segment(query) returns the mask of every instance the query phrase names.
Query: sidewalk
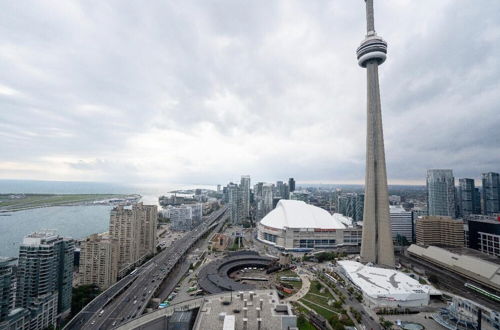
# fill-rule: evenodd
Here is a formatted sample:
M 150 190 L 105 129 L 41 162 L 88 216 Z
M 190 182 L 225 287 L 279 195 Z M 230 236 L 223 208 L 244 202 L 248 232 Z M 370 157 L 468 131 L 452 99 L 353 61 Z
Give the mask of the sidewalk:
M 298 292 L 291 296 L 284 299 L 283 300 L 288 302 L 297 301 L 305 296 L 308 292 L 309 291 L 311 282 L 308 276 L 304 274 L 300 274 L 299 270 L 300 271 L 304 270 L 300 268 L 297 268 L 297 273 L 301 279 L 302 281 L 302 286 L 300 290 Z

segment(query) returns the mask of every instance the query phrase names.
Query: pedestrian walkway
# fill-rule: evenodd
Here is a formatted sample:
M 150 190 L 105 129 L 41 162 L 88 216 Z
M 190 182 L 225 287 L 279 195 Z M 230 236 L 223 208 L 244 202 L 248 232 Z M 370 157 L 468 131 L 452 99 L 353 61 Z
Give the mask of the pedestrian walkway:
M 302 287 L 301 288 L 298 292 L 291 296 L 284 299 L 284 301 L 292 302 L 293 301 L 297 301 L 305 296 L 308 292 L 309 291 L 311 282 L 308 276 L 301 272 L 302 269 L 298 268 L 297 269 L 297 273 L 301 279 L 302 283 Z

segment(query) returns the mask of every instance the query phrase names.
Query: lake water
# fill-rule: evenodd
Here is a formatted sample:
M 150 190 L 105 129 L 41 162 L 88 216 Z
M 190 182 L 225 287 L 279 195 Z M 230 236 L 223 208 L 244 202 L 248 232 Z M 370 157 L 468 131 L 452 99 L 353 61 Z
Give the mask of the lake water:
M 20 243 L 25 236 L 35 231 L 45 229 L 55 229 L 60 236 L 81 239 L 91 234 L 103 232 L 108 230 L 110 210 L 113 206 L 91 205 L 83 205 L 81 206 L 63 206 L 34 209 L 10 213 L 10 216 L 0 216 L 0 256 L 17 256 Z M 0 180 L 0 193 L 36 193 L 69 194 L 107 194 L 111 193 L 120 194 L 140 194 L 142 197 L 141 201 L 148 205 L 158 205 L 158 196 L 175 189 L 206 188 L 213 190 L 213 186 L 199 185 L 163 184 L 159 186 L 126 186 L 112 183 L 92 182 L 35 181 L 29 180 Z
M 0 256 L 18 256 L 19 245 L 22 241 L 23 237 L 35 231 L 45 229 L 55 229 L 59 235 L 79 239 L 94 233 L 108 231 L 109 217 L 111 206 L 103 206 L 64 206 L 41 208 L 22 211 L 14 212 L 9 216 L 0 216 Z

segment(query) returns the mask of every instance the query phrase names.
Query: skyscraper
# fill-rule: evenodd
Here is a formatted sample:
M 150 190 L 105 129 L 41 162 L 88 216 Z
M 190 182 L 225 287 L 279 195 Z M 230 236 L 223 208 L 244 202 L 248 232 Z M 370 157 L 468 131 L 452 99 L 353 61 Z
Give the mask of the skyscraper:
M 357 53 L 358 64 L 362 67 L 367 69 L 367 122 L 366 155 L 365 193 L 363 223 L 363 232 L 361 250 L 361 261 L 394 267 L 394 253 L 391 230 L 390 220 L 384 145 L 381 108 L 378 73 L 378 66 L 386 60 L 387 43 L 376 34 L 374 26 L 374 17 L 373 0 L 366 0 L 367 33 L 366 37 L 358 48 Z
M 496 213 L 500 213 L 500 177 L 498 173 L 488 172 L 490 173 L 483 173 L 482 178 L 483 200 L 484 214 L 488 215 Z
M 289 178 L 288 184 L 289 188 L 289 192 L 294 192 L 295 190 L 295 182 L 294 178 Z
M 281 198 L 286 199 L 286 195 L 285 190 L 286 185 L 282 182 L 284 181 L 277 181 L 276 186 L 276 193 L 277 191 L 276 197 L 277 197 Z
M 228 204 L 230 219 L 231 223 L 236 224 L 240 223 L 239 222 L 238 202 L 239 200 L 239 190 L 238 185 L 237 185 L 233 183 L 229 183 L 227 187 L 228 200 Z
M 44 304 L 48 301 L 55 302 L 57 314 L 63 314 L 69 312 L 71 307 L 72 285 L 72 278 L 74 251 L 74 240 L 63 238 L 55 234 L 55 232 L 47 230 L 33 233 L 25 237 L 20 246 L 17 277 L 16 307 L 30 307 L 35 304 Z
M 272 211 L 273 207 L 273 185 L 271 184 L 264 184 L 262 189 L 263 211 L 263 216 L 264 216 L 271 211 Z
M 428 216 L 443 216 L 454 217 L 456 216 L 455 201 L 455 190 L 453 173 L 451 169 L 431 169 L 427 171 L 427 198 Z
M 239 186 L 240 193 L 239 198 L 240 196 L 240 208 L 239 213 L 240 221 L 244 221 L 245 220 L 249 217 L 250 213 L 250 176 L 246 175 L 242 176 L 241 175 L 240 188 Z
M 476 205 L 478 200 L 476 194 L 478 194 L 478 190 L 475 187 L 474 179 L 464 178 L 459 179 L 459 184 L 457 198 L 458 209 L 459 213 L 457 216 L 462 217 L 466 216 L 470 214 L 477 214 L 478 207 L 480 210 L 480 206 Z

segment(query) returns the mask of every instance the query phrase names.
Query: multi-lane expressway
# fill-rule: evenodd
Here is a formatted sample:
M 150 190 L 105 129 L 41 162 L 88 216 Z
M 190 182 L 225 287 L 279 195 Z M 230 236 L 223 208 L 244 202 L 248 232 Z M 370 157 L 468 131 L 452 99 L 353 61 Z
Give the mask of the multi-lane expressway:
M 224 207 L 206 217 L 201 225 L 189 232 L 182 238 L 177 240 L 169 247 L 158 254 L 97 297 L 81 310 L 64 328 L 69 330 L 90 329 L 110 329 L 141 315 L 149 302 L 165 279 L 183 258 L 186 252 L 202 237 L 222 219 L 224 219 L 227 207 Z

